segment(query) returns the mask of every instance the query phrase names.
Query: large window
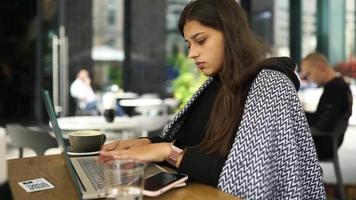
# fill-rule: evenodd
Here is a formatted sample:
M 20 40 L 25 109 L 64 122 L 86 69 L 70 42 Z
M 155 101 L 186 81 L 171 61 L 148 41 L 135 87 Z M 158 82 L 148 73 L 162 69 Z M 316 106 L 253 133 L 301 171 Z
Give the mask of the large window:
M 348 57 L 352 55 L 355 55 L 355 1 L 353 0 L 346 0 L 345 5 L 346 7 L 345 12 L 346 10 L 345 23 L 345 49 L 346 57 Z
M 256 0 L 251 2 L 251 7 L 252 5 L 250 20 L 251 18 L 251 26 L 253 31 L 259 36 L 265 40 L 271 49 L 271 56 L 290 56 L 289 41 L 289 1 L 282 0 L 268 1 L 260 1 Z
M 317 46 L 317 32 L 316 34 L 317 28 L 317 20 L 316 13 L 317 1 L 315 0 L 303 0 L 302 3 L 302 57 L 304 57 L 308 54 L 315 51 Z
M 108 84 L 118 84 L 121 88 L 123 84 L 122 75 L 122 63 L 124 59 L 123 42 L 123 4 L 123 0 L 93 0 L 93 8 L 92 12 L 93 24 L 93 41 L 92 58 L 94 62 L 94 79 L 98 87 L 102 87 Z
M 274 54 L 277 56 L 290 56 L 289 41 L 289 1 L 283 0 L 275 0 L 274 9 L 274 38 L 275 38 L 273 46 Z

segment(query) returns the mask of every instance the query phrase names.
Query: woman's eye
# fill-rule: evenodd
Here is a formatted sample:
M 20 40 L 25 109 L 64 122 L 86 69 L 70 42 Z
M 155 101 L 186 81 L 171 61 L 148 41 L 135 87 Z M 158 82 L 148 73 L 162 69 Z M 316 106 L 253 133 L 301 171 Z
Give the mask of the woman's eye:
M 202 40 L 198 40 L 197 43 L 201 45 L 203 45 L 204 44 L 206 40 L 204 39 Z

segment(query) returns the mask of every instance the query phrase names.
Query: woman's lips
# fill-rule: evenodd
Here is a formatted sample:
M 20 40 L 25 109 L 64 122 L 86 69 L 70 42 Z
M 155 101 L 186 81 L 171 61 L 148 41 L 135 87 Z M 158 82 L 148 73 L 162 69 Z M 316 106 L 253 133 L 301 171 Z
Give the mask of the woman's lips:
M 196 64 L 199 69 L 203 69 L 205 65 L 205 62 L 196 62 Z

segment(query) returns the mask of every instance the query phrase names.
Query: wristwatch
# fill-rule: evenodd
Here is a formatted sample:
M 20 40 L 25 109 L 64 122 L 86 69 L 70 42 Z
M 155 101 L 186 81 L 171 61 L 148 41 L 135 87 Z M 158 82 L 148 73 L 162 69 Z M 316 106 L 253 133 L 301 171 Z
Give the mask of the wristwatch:
M 166 160 L 169 163 L 174 166 L 176 166 L 177 160 L 180 154 L 181 155 L 183 152 L 183 150 L 175 146 L 171 143 L 171 150 Z

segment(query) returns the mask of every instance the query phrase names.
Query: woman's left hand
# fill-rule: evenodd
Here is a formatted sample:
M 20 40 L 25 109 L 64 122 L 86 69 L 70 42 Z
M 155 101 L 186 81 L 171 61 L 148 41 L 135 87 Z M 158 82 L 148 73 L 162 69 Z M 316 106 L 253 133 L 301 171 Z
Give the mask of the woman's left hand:
M 142 161 L 147 162 L 161 162 L 165 160 L 168 156 L 171 150 L 171 148 L 170 143 L 153 143 L 155 144 L 150 144 L 142 146 L 137 146 L 127 149 L 118 150 L 114 151 L 101 151 L 99 157 L 100 157 L 100 161 L 104 163 L 113 160 L 130 159 Z

